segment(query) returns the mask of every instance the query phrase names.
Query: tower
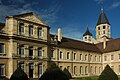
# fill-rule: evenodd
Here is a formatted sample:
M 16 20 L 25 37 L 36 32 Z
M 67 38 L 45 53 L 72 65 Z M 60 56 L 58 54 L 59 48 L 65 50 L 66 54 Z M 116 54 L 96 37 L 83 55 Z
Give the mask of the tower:
M 104 37 L 105 38 L 109 40 L 111 38 L 110 31 L 110 24 L 104 12 L 103 8 L 101 8 L 101 10 L 98 20 L 96 27 L 96 40 L 99 42 L 103 42 Z
M 92 43 L 92 35 L 89 30 L 87 26 L 86 32 L 83 34 L 83 41 L 90 43 Z

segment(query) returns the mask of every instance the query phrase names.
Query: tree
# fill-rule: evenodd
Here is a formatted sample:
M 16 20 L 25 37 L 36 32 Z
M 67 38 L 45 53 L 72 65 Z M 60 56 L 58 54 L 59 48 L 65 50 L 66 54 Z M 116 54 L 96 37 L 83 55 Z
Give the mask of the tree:
M 118 80 L 118 77 L 115 72 L 111 69 L 109 65 L 106 65 L 105 69 L 103 71 L 99 77 L 98 80 Z
M 20 68 L 17 68 L 16 70 L 11 76 L 10 80 L 28 80 L 27 74 Z
M 63 72 L 67 75 L 70 80 L 72 78 L 71 73 L 67 70 L 69 69 L 64 68 Z
M 45 72 L 44 74 L 43 72 L 43 74 L 39 80 L 69 80 L 68 76 L 58 67 L 55 63 L 51 62 L 48 68 Z

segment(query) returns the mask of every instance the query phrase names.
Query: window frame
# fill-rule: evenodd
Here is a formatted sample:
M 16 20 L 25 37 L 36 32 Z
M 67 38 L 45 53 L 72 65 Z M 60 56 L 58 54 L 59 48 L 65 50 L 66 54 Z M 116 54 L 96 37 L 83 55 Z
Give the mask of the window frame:
M 38 33 L 38 38 L 42 38 L 42 28 L 38 27 L 38 32 L 37 35 Z
M 0 55 L 3 54 L 5 54 L 5 43 L 0 43 L 0 46 L 1 50 L 0 48 L 1 52 L 0 50 Z
M 24 27 L 24 23 L 19 23 L 19 35 L 23 35 L 25 31 L 23 30 L 25 30 Z
M 34 29 L 33 25 L 29 25 L 29 36 L 34 36 Z
M 70 57 L 70 52 L 68 50 L 67 54 L 67 58 L 69 61 Z
M 0 76 L 5 76 L 5 64 L 0 64 L 0 71 L 3 71 L 1 72 L 0 72 Z

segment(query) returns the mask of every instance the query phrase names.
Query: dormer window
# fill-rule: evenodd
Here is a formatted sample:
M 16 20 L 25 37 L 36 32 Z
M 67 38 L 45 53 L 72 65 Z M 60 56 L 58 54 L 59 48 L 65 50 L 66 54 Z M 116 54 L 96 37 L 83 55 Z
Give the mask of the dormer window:
M 19 33 L 20 35 L 24 34 L 24 23 L 20 23 L 19 26 Z

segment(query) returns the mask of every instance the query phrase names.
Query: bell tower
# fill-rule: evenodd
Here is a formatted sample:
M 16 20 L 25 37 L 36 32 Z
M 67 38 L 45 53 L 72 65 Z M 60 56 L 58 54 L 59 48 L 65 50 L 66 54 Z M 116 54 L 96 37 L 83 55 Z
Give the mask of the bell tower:
M 91 34 L 89 30 L 87 26 L 86 32 L 83 34 L 83 41 L 87 42 L 88 43 L 92 43 L 92 32 Z
M 103 42 L 103 38 L 105 38 L 109 40 L 111 38 L 110 29 L 110 24 L 104 12 L 103 8 L 101 8 L 101 10 L 98 20 L 96 27 L 96 40 L 99 42 Z

